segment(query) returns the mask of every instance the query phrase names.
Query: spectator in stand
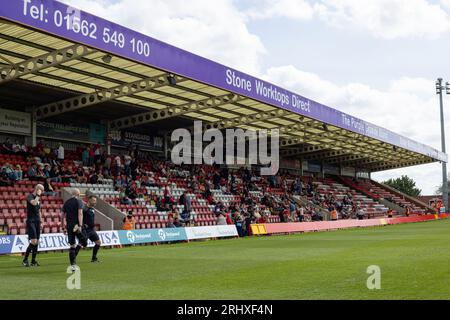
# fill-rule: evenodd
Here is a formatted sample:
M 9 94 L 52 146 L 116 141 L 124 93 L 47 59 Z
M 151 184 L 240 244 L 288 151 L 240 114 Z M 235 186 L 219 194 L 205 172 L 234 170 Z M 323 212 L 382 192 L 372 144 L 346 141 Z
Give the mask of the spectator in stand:
M 10 180 L 7 172 L 5 167 L 4 166 L 1 170 L 0 175 L 0 186 L 4 187 L 8 187 L 13 185 L 14 183 Z
M 42 154 L 41 158 L 44 163 L 50 163 L 51 161 L 52 155 L 52 151 L 50 147 L 46 144 L 44 144 L 43 152 L 43 156 Z
M 233 221 L 235 225 L 238 232 L 239 237 L 243 237 L 244 236 L 243 225 L 243 219 L 239 212 L 235 212 L 233 216 Z
M 268 180 L 270 187 L 273 188 L 276 186 L 276 180 L 275 175 L 274 177 L 273 175 L 269 177 Z
M 87 179 L 86 177 L 84 168 L 81 166 L 77 168 L 76 178 L 78 183 L 87 183 Z
M 169 203 L 173 203 L 173 199 L 171 191 L 169 186 L 167 185 L 164 190 L 164 203 L 169 204 Z
M 62 181 L 60 174 L 60 171 L 58 166 L 53 166 L 51 170 L 50 171 L 50 177 L 52 182 L 54 182 L 61 183 Z
M 184 206 L 184 209 L 191 213 L 192 209 L 192 206 L 191 199 L 186 190 L 185 190 L 180 198 L 179 203 L 179 204 Z
M 148 202 L 149 202 L 151 206 L 157 206 L 158 201 L 159 203 L 158 197 L 155 192 L 152 192 L 152 193 L 149 198 Z
M 7 138 L 3 143 L 1 147 L 2 154 L 3 153 L 8 154 L 12 154 L 14 153 L 13 148 L 13 146 L 9 138 Z
M 253 213 L 251 209 L 244 215 L 245 219 L 246 235 L 249 236 L 251 235 L 251 225 L 253 221 Z
M 44 155 L 44 151 L 45 145 L 44 141 L 41 139 L 37 144 L 35 148 L 35 153 L 40 157 L 42 157 Z
M 45 181 L 46 177 L 45 177 L 43 164 L 39 164 L 39 165 L 36 164 L 32 166 L 28 173 L 29 180 L 34 181 Z
M 119 175 L 121 173 L 122 169 L 122 160 L 120 155 L 117 155 L 114 159 L 115 170 L 116 175 Z
M 65 150 L 62 144 L 63 143 L 59 143 L 59 146 L 57 150 L 57 160 L 59 163 L 63 163 L 63 162 L 65 158 Z
M 331 213 L 330 211 L 330 216 L 332 221 L 337 221 L 338 219 L 338 212 L 335 207 L 333 207 Z
M 176 228 L 178 227 L 174 224 L 174 220 L 173 216 L 169 216 L 168 218 L 168 222 L 166 226 L 166 228 Z
M 90 148 L 88 148 L 89 157 L 89 161 L 88 162 L 90 167 L 92 167 L 94 165 L 95 153 L 93 149 L 93 145 L 92 144 Z
M 178 217 L 176 216 L 172 219 L 174 219 L 173 225 L 174 224 L 176 228 L 178 228 L 182 227 L 182 226 L 181 222 L 180 222 Z
M 221 211 L 224 210 L 224 204 L 220 201 L 218 202 L 217 202 L 214 208 L 214 212 L 216 215 L 220 214 Z
M 258 219 L 257 223 L 261 224 L 265 224 L 267 222 L 267 218 L 266 214 L 263 213 L 262 215 L 261 213 Z
M 124 167 L 125 173 L 127 176 L 131 176 L 131 167 L 130 167 L 132 159 L 130 155 L 125 155 L 124 158 Z
M 298 219 L 299 222 L 303 222 L 305 219 L 305 208 L 304 210 L 303 206 L 300 206 L 297 211 Z
M 15 171 L 14 169 L 15 176 L 17 181 L 19 181 L 23 180 L 24 176 L 23 178 L 23 172 L 21 166 L 22 165 L 17 164 L 16 167 Z
M 94 150 L 94 163 L 96 164 L 100 163 L 100 162 L 102 155 L 102 150 L 100 142 L 99 142 L 93 146 Z
M 393 218 L 393 210 L 391 209 L 390 208 L 387 212 L 387 217 L 389 218 Z
M 180 217 L 181 218 L 180 220 L 184 225 L 185 226 L 190 226 L 191 220 L 190 212 L 185 209 L 184 209 L 181 214 Z
M 356 215 L 358 219 L 359 220 L 363 220 L 365 215 L 364 210 L 358 206 L 356 211 Z
M 98 173 L 95 171 L 93 169 L 90 173 L 89 182 L 91 184 L 98 184 L 100 181 L 100 177 Z
M 44 166 L 43 173 L 45 177 L 46 178 L 50 178 L 50 174 L 51 168 L 49 164 L 45 164 Z
M 291 222 L 295 222 L 296 220 L 296 216 L 297 210 L 296 205 L 294 201 L 295 200 L 291 200 L 289 205 L 290 213 L 290 220 Z
M 16 153 L 21 153 L 22 151 L 22 147 L 18 140 L 17 141 L 16 139 L 14 144 L 12 144 L 12 152 L 18 154 Z
M 122 205 L 126 205 L 130 206 L 134 204 L 133 203 L 131 199 L 127 196 L 125 194 L 125 196 L 121 198 L 120 202 Z
M 220 212 L 218 216 L 217 215 L 216 225 L 227 225 L 227 222 L 225 216 L 223 212 Z
M 407 208 L 406 206 L 405 215 L 407 217 L 409 217 L 412 211 L 410 206 L 408 206 Z
M 68 166 L 67 168 L 63 167 L 62 166 L 61 173 L 60 172 L 62 182 L 71 183 L 76 183 L 76 175 L 74 174 L 72 166 Z
M 319 211 L 315 210 L 312 211 L 314 211 L 312 215 L 312 221 L 323 221 L 323 217 Z
M 135 181 L 140 174 L 139 164 L 136 158 L 132 158 L 131 161 L 130 166 L 130 170 L 133 181 L 134 179 Z
M 214 190 L 219 190 L 220 188 L 221 177 L 218 171 L 216 171 L 213 176 L 213 180 Z
M 37 177 L 37 165 L 35 164 L 33 164 L 29 166 L 27 174 L 30 181 L 34 181 Z
M 111 167 L 112 161 L 111 156 L 107 156 L 105 159 L 103 166 L 106 171 L 107 171 L 110 176 L 111 173 Z
M 341 212 L 341 218 L 344 219 L 349 219 L 351 215 L 350 214 L 346 208 L 343 208 Z
M 230 213 L 226 213 L 225 217 L 226 219 L 227 225 L 231 225 L 234 224 L 232 218 L 231 219 L 231 215 Z
M 82 162 L 84 166 L 88 166 L 89 164 L 89 151 L 87 147 L 83 149 L 82 154 Z
M 58 196 L 58 193 L 56 192 L 51 184 L 51 179 L 49 178 L 45 180 L 44 187 L 44 193 L 42 193 L 46 196 L 54 196 L 54 197 Z
M 7 163 L 1 168 L 4 169 L 6 173 L 9 180 L 15 181 L 15 176 L 14 171 L 13 169 L 9 163 Z
M 138 197 L 138 193 L 136 183 L 131 183 L 126 189 L 126 193 L 128 197 L 129 198 L 133 201 L 135 201 Z

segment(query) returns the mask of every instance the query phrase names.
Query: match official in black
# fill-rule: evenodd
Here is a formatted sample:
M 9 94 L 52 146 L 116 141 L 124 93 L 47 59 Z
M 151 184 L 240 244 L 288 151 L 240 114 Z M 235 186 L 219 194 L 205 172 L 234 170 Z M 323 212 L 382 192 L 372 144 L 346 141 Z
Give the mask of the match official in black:
M 67 232 L 68 238 L 68 242 L 70 246 L 69 252 L 69 256 L 70 264 L 72 268 L 72 272 L 75 272 L 76 268 L 76 259 L 77 253 L 81 247 L 87 247 L 87 240 L 84 235 L 83 228 L 83 203 L 81 199 L 79 199 L 80 195 L 80 190 L 75 188 L 76 189 L 72 189 L 72 197 L 64 203 L 62 210 L 62 225 L 64 232 Z M 77 251 L 76 239 L 78 239 L 79 247 Z
M 40 266 L 36 259 L 41 231 L 41 221 L 42 219 L 40 211 L 41 203 L 41 196 L 44 190 L 44 186 L 40 184 L 35 186 L 34 191 L 27 196 L 27 213 L 26 228 L 28 236 L 30 243 L 26 251 L 22 265 L 29 268 L 30 266 L 28 259 L 31 252 L 32 256 L 31 266 L 34 267 Z
M 83 212 L 83 218 L 84 226 L 83 230 L 85 238 L 86 238 L 93 242 L 95 245 L 93 249 L 92 258 L 91 263 L 95 263 L 99 262 L 97 256 L 97 254 L 101 246 L 101 242 L 99 237 L 95 229 L 95 208 L 97 201 L 97 197 L 92 195 L 88 198 L 88 204 L 84 207 Z M 79 250 L 77 246 L 77 254 Z

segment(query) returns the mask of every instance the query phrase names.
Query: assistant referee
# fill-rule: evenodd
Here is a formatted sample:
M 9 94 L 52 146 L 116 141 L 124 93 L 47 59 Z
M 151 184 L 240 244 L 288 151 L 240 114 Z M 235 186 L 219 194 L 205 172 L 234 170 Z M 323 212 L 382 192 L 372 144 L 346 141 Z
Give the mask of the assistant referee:
M 25 254 L 22 264 L 26 267 L 36 267 L 40 266 L 36 259 L 38 248 L 41 230 L 41 215 L 40 211 L 41 203 L 41 196 L 44 190 L 44 186 L 38 183 L 35 187 L 34 191 L 27 196 L 27 213 L 26 228 L 28 236 L 29 242 L 30 242 Z M 30 266 L 28 259 L 31 252 L 32 254 L 32 260 Z
M 68 238 L 68 242 L 70 246 L 69 253 L 69 259 L 71 267 L 73 272 L 75 272 L 76 266 L 77 247 L 76 242 L 77 238 L 81 247 L 87 247 L 87 240 L 84 235 L 83 230 L 83 203 L 81 199 L 79 199 L 80 195 L 80 190 L 75 188 L 71 190 L 72 197 L 64 203 L 62 210 L 62 226 L 64 231 L 67 231 Z

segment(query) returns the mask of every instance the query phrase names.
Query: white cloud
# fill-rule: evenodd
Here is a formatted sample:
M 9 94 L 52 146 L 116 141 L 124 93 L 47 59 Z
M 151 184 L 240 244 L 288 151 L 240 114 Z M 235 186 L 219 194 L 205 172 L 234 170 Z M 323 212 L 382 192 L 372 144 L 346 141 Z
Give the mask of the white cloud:
M 403 78 L 391 81 L 387 90 L 382 91 L 361 83 L 351 83 L 341 86 L 320 78 L 315 74 L 302 71 L 292 66 L 269 68 L 264 78 L 289 89 L 302 95 L 377 125 L 408 137 L 419 142 L 424 143 L 440 150 L 441 146 L 440 139 L 440 122 L 438 100 L 434 92 L 434 80 L 419 78 Z M 403 172 L 420 178 L 420 187 L 424 189 L 424 193 L 432 193 L 440 183 L 441 175 L 438 164 L 418 167 L 411 169 L 405 169 L 389 171 L 377 176 L 382 178 L 397 177 Z M 446 114 L 446 119 L 450 119 L 450 109 Z
M 450 0 L 441 0 L 441 5 L 433 4 L 426 0 L 321 0 L 313 4 L 305 0 L 286 0 L 272 1 L 267 0 L 252 7 L 247 13 L 247 17 L 255 19 L 266 19 L 278 17 L 300 20 L 308 20 L 316 18 L 335 28 L 353 32 L 367 32 L 377 38 L 386 39 L 409 38 L 419 38 L 436 39 L 448 32 L 450 28 L 450 19 L 444 8 L 450 9 Z
M 311 4 L 304 0 L 281 0 L 277 1 L 267 0 L 262 1 L 256 1 L 256 5 L 249 9 L 246 13 L 247 16 L 252 19 L 260 19 L 279 18 L 277 17 L 286 18 L 304 20 L 308 20 L 313 18 L 314 12 L 314 8 Z
M 119 0 L 115 1 L 101 0 L 94 1 L 88 0 L 63 0 L 68 4 L 115 22 L 189 51 L 249 73 L 256 74 L 261 73 L 260 64 L 261 58 L 265 53 L 265 49 L 260 39 L 249 31 L 245 23 L 245 16 L 238 11 L 231 0 L 215 0 L 213 4 L 206 0 L 192 0 L 188 1 L 178 0 L 165 1 L 161 0 Z
M 450 10 L 450 0 L 441 0 L 440 2 L 443 6 L 445 9 Z
M 351 0 L 323 0 L 321 5 L 318 9 L 318 13 L 321 19 L 327 23 L 337 27 L 346 29 L 353 28 L 366 30 L 376 37 L 380 38 L 391 39 L 409 37 L 414 37 L 437 38 L 450 30 L 450 21 L 447 13 L 438 5 L 432 4 L 425 0 L 373 0 L 369 1 Z

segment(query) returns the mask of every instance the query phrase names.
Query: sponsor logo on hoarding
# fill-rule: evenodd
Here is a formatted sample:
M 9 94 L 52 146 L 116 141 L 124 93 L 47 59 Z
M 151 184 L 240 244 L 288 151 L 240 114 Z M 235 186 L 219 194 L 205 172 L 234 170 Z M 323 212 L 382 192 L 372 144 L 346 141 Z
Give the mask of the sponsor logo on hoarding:
M 14 245 L 14 249 L 16 248 L 20 251 L 18 252 L 22 252 L 24 248 L 25 247 L 27 242 L 25 240 L 24 242 L 24 237 L 20 236 L 17 236 Z
M 105 232 L 99 232 L 98 234 L 100 238 L 103 245 L 116 245 L 120 244 L 120 241 L 118 236 L 116 232 L 112 231 L 107 231 Z
M 11 244 L 11 238 L 9 237 L 0 237 L 0 245 L 6 245 Z
M 152 234 L 152 230 L 137 230 L 135 231 L 127 231 L 126 233 L 122 232 L 122 238 L 121 236 L 122 241 L 119 241 L 123 244 L 132 243 L 130 244 L 139 243 L 147 243 L 152 242 L 153 237 Z
M 126 236 L 129 241 L 129 242 L 134 243 L 136 238 L 135 234 L 131 231 L 128 231 Z
M 7 254 L 11 252 L 12 247 L 14 240 L 14 236 L 1 236 L 0 239 L 0 254 Z
M 164 230 L 160 229 L 159 231 L 158 229 L 158 235 L 161 240 L 165 241 L 166 239 L 166 234 Z
M 109 231 L 97 232 L 102 242 L 102 246 L 113 246 L 121 244 L 125 245 L 129 244 L 142 243 L 181 241 L 189 239 L 198 239 L 222 237 L 233 236 L 237 236 L 236 226 L 217 226 L 190 228 L 164 229 L 159 229 L 124 231 Z M 19 235 L 15 236 L 0 236 L 0 254 L 24 253 L 28 245 L 28 237 L 25 235 Z M 39 247 L 39 251 L 46 251 L 67 250 L 69 247 L 66 235 L 59 233 L 57 234 L 43 234 L 40 239 Z M 87 247 L 93 247 L 94 245 L 90 240 Z
M 230 237 L 238 235 L 235 225 L 220 226 L 200 227 L 186 228 L 186 232 L 188 236 L 188 239 L 202 239 L 207 238 L 226 237 Z

